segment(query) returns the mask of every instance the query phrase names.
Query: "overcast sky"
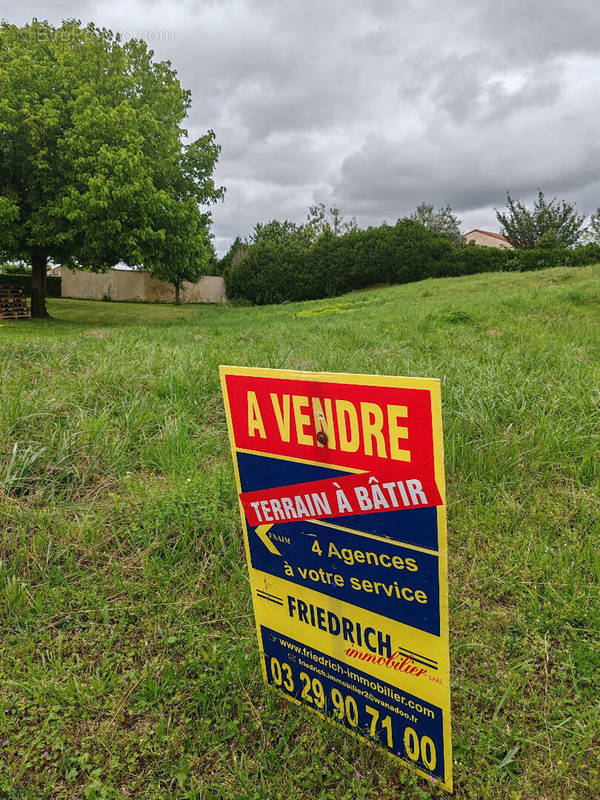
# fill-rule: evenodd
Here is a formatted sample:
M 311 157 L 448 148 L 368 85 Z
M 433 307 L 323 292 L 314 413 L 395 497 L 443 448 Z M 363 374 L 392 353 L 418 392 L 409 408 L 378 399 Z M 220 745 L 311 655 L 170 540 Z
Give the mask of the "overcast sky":
M 580 212 L 589 213 L 600 206 L 600 35 L 600 3 L 595 0 L 383 0 L 116 0 L 20 0 L 0 0 L 0 17 L 22 25 L 34 16 L 56 23 L 72 16 L 149 40 L 158 58 L 172 60 L 183 86 L 192 90 L 193 102 L 188 128 L 193 137 L 212 127 L 222 150 L 216 178 L 227 189 L 225 201 L 212 210 L 217 249 L 223 254 L 234 235 L 248 235 L 256 222 L 276 218 L 303 221 L 310 203 L 336 204 L 347 216 L 356 216 L 361 226 L 395 221 L 424 200 L 437 206 L 449 203 L 461 219 L 463 232 L 475 227 L 499 231 L 493 207 L 504 207 L 506 191 L 527 202 L 539 186 L 548 194 L 577 201 Z

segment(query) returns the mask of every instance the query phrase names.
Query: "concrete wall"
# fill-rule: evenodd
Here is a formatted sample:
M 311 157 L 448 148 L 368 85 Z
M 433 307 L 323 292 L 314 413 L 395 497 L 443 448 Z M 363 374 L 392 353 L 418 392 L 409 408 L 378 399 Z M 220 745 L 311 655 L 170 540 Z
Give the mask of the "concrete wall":
M 172 303 L 175 298 L 175 290 L 172 284 L 152 278 L 148 273 L 123 270 L 110 270 L 105 273 L 95 273 L 84 271 L 73 271 L 63 266 L 53 269 L 51 273 L 62 276 L 62 297 L 101 300 L 108 298 L 114 301 L 163 302 Z M 183 303 L 219 303 L 227 300 L 224 279 L 219 276 L 205 276 L 197 283 L 183 282 L 181 289 L 181 299 Z

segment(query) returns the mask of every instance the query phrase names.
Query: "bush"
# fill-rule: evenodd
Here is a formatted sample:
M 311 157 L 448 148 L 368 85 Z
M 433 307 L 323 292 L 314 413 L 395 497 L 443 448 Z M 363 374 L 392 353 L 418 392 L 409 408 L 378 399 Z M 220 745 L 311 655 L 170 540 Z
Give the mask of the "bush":
M 570 257 L 569 264 L 572 266 L 580 266 L 600 262 L 600 244 L 595 243 L 591 243 L 584 246 L 579 247 L 570 252 Z
M 5 263 L 0 265 L 0 274 L 31 274 L 32 270 L 31 266 L 26 265 L 22 263 L 14 264 L 16 263 Z
M 0 274 L 0 285 L 23 285 L 26 296 L 31 297 L 31 274 Z M 62 278 L 59 276 L 49 276 L 46 277 L 46 297 L 61 297 Z
M 296 244 L 286 245 L 267 240 L 258 242 L 249 248 L 246 256 L 236 264 L 230 264 L 225 273 L 228 296 L 242 298 L 258 304 L 280 303 L 286 300 L 298 300 L 310 298 L 306 285 L 307 253 Z
M 487 247 L 473 247 L 471 248 L 465 248 L 455 254 L 459 256 L 463 266 L 461 274 L 468 275 L 482 272 L 503 271 L 507 270 L 512 258 L 514 251 L 507 249 L 503 249 Z
M 233 264 L 235 264 L 244 257 L 248 249 L 248 245 L 243 242 L 239 236 L 233 241 L 227 254 L 220 259 L 214 269 L 215 271 L 211 274 L 225 276 L 231 268 Z
M 381 283 L 402 283 L 436 275 L 439 263 L 450 256 L 453 250 L 451 243 L 444 237 L 430 232 L 414 221 L 404 219 L 395 225 L 350 232 L 339 237 L 327 230 L 308 248 L 304 240 L 291 238 L 284 242 L 260 241 L 249 247 L 245 256 L 236 263 L 229 263 L 225 271 L 228 297 L 241 297 L 258 304 L 303 300 L 331 296 Z
M 260 239 L 236 259 L 230 259 L 224 272 L 229 298 L 242 298 L 256 304 L 278 303 L 328 297 L 378 284 L 405 283 L 431 277 L 446 277 L 496 271 L 529 271 L 564 265 L 578 266 L 600 261 L 600 245 L 592 244 L 574 249 L 545 247 L 529 250 L 514 250 L 469 246 L 456 249 L 448 239 L 430 231 L 412 219 L 402 219 L 395 225 L 351 231 L 339 237 L 327 230 L 310 245 L 301 237 L 290 236 L 277 239 Z
M 520 271 L 530 271 L 543 269 L 551 267 L 568 265 L 572 256 L 573 251 L 566 248 L 535 248 L 537 249 L 513 251 L 514 261 L 516 268 Z

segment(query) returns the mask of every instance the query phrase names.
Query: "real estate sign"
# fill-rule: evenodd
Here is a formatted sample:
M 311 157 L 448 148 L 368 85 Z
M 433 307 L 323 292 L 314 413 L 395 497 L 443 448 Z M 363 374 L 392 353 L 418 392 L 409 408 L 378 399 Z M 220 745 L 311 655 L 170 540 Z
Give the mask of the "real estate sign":
M 438 380 L 230 367 L 220 367 L 220 371 L 237 482 L 263 672 L 267 683 L 402 760 L 422 774 L 452 790 L 447 581 L 447 550 L 440 386 Z

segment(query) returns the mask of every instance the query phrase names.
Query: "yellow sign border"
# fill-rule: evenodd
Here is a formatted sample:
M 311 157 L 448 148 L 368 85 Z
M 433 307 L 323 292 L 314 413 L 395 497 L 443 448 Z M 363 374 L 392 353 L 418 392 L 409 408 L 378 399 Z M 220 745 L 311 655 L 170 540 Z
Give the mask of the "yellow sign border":
M 307 382 L 322 382 L 355 385 L 426 390 L 430 392 L 434 457 L 434 475 L 444 504 L 437 507 L 440 630 L 440 655 L 438 670 L 447 688 L 443 702 L 439 705 L 443 712 L 443 722 L 445 781 L 435 781 L 449 792 L 453 792 L 449 646 L 449 626 L 446 505 L 441 393 L 441 383 L 439 379 L 350 373 L 311 372 L 270 368 L 219 365 L 219 372 L 226 417 L 244 535 L 244 542 L 251 586 L 257 638 L 261 642 L 261 633 L 256 613 L 254 589 L 249 544 L 245 513 L 239 495 L 242 490 L 236 455 L 235 437 L 226 383 L 227 375 L 295 380 Z M 400 758 L 402 765 L 421 776 L 430 780 L 432 776 Z M 284 457 L 287 461 L 306 464 L 318 463 L 294 457 Z M 261 653 L 261 665 L 264 681 L 268 684 L 265 660 Z M 356 733 L 348 731 L 362 741 L 371 744 L 368 739 Z M 289 697 L 292 702 L 302 705 L 299 700 Z M 359 472 L 346 467 L 340 467 L 349 472 Z M 396 758 L 391 752 L 387 755 Z M 241 452 L 249 452 L 241 448 Z

